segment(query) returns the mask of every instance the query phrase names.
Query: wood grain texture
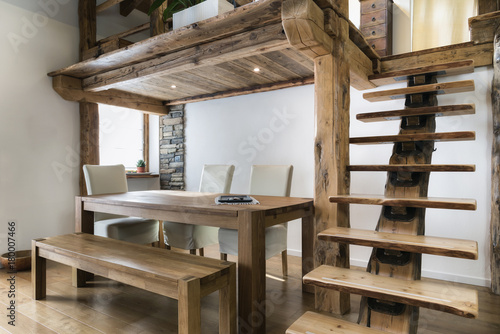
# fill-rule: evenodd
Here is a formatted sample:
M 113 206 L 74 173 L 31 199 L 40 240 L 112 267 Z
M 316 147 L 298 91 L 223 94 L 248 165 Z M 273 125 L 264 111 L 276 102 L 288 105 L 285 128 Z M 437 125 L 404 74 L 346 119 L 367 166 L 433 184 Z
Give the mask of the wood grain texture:
M 371 102 L 384 101 L 389 100 L 402 99 L 406 98 L 406 95 L 413 94 L 431 93 L 442 94 L 447 94 L 472 91 L 474 90 L 474 80 L 463 80 L 465 81 L 452 82 L 429 84 L 389 90 L 372 92 L 363 94 L 363 98 Z
M 265 0 L 252 3 L 246 6 L 237 8 L 233 11 L 225 13 L 216 17 L 179 29 L 138 42 L 128 48 L 127 52 L 119 51 L 112 52 L 95 59 L 90 59 L 84 62 L 78 63 L 57 71 L 51 72 L 50 76 L 62 74 L 80 78 L 88 77 L 99 73 L 126 66 L 136 62 L 142 62 L 156 57 L 160 54 L 165 54 L 221 39 L 247 31 L 251 28 L 257 28 L 272 24 L 281 22 L 281 0 Z M 220 20 L 224 20 L 224 24 L 220 24 Z
M 272 51 L 284 49 L 288 46 L 281 24 L 261 28 L 257 28 L 250 32 L 246 32 L 223 39 L 211 42 L 192 48 L 170 53 L 164 56 L 131 65 L 125 66 L 118 69 L 105 72 L 89 77 L 83 80 L 84 90 L 95 91 L 119 87 L 124 84 L 136 84 L 150 77 L 170 75 L 203 66 L 216 65 L 228 61 L 252 55 L 256 55 L 268 51 Z
M 495 33 L 500 23 L 500 11 L 496 11 L 494 12 L 486 13 L 481 15 L 469 18 L 468 23 L 469 21 L 470 39 L 476 44 L 485 43 L 489 42 L 493 42 L 495 37 Z
M 57 76 L 53 78 L 53 89 L 64 99 L 70 101 L 74 101 L 89 105 L 95 105 L 92 107 L 85 107 L 85 110 L 97 110 L 97 103 L 111 105 L 139 110 L 148 113 L 160 115 L 166 115 L 169 109 L 164 104 L 161 100 L 142 96 L 143 95 L 116 90 L 109 90 L 101 92 L 87 92 L 82 89 L 82 84 L 81 79 L 74 78 L 66 76 Z M 88 164 L 98 164 L 98 159 L 97 162 L 88 162 Z M 95 138 L 95 144 L 98 144 Z M 97 115 L 92 117 L 99 117 Z
M 35 240 L 33 246 L 38 257 L 58 262 L 158 294 L 179 300 L 179 334 L 200 333 L 200 298 L 228 286 L 230 282 L 226 275 L 231 274 L 230 267 L 234 273 L 235 263 L 176 253 L 157 248 L 133 244 L 117 240 L 80 233 L 47 238 L 40 240 Z M 40 288 L 37 292 L 36 296 L 45 296 L 45 287 L 35 280 L 33 285 Z M 42 266 L 35 276 L 42 278 L 46 272 Z M 221 325 L 221 333 L 236 333 L 236 326 L 224 332 Z M 220 312 L 224 311 L 229 312 L 228 306 L 220 304 Z M 235 276 L 231 275 L 231 284 L 235 284 Z M 222 317 L 228 318 L 231 313 Z M 231 322 L 235 325 L 235 318 Z
M 149 30 L 150 28 L 150 23 L 148 22 L 135 27 L 128 30 L 99 40 L 99 44 L 104 43 L 114 40 L 117 40 L 123 38 L 124 38 L 142 31 Z
M 442 311 L 469 318 L 477 318 L 478 314 L 478 297 L 477 292 L 471 289 L 465 289 L 458 287 L 454 287 L 441 283 L 432 283 L 420 281 L 406 281 L 393 278 L 380 276 L 348 269 L 333 267 L 324 265 L 315 269 L 304 277 L 304 283 L 334 289 L 345 292 L 364 295 L 369 297 L 401 303 L 415 306 L 441 310 Z
M 32 299 L 31 275 L 29 271 L 18 272 L 16 276 L 16 301 L 22 308 L 22 312 L 18 312 L 15 330 L 4 321 L 0 321 L 0 333 L 28 333 L 47 334 L 66 333 L 70 330 L 75 333 L 128 333 L 132 334 L 155 333 L 176 334 L 178 330 L 177 325 L 177 302 L 156 294 L 102 278 L 96 278 L 96 283 L 91 287 L 84 289 L 74 289 L 71 285 L 71 271 L 69 267 L 48 260 L 47 267 L 47 299 L 37 301 Z M 281 277 L 281 256 L 276 256 L 266 261 L 266 269 L 269 276 L 267 280 L 267 298 L 276 306 L 267 319 L 266 334 L 283 334 L 291 324 L 305 312 L 310 311 L 314 312 L 314 294 L 303 293 L 301 287 L 302 282 L 301 261 L 299 257 L 289 255 L 289 277 L 284 281 L 270 277 Z M 465 334 L 477 333 L 486 334 L 496 334 L 500 332 L 498 309 L 500 305 L 500 296 L 492 294 L 489 287 L 485 287 L 447 282 L 448 287 L 458 286 L 471 288 L 479 292 L 479 318 L 469 319 L 425 308 L 420 309 L 422 321 L 420 325 L 420 331 L 435 334 L 442 333 Z M 218 315 L 219 295 L 215 293 L 202 298 L 202 327 L 205 334 L 213 334 L 219 331 Z M 354 324 L 358 316 L 360 299 L 360 295 L 351 295 L 351 313 L 341 317 L 336 317 Z M 0 293 L 5 296 L 10 286 L 7 280 L 11 275 L 4 269 L 0 269 Z M 205 257 L 219 258 L 219 245 L 212 245 L 205 248 Z M 7 298 L 0 298 L 0 316 L 6 320 Z M 351 266 L 353 270 L 365 271 L 365 268 Z M 436 282 L 434 279 L 422 278 L 423 281 Z M 236 261 L 236 257 L 229 255 L 230 261 Z
M 344 228 L 338 227 L 336 228 L 330 228 L 318 234 L 318 239 L 377 248 L 384 248 L 416 253 L 428 254 L 468 259 L 478 259 L 478 247 L 476 241 L 436 237 L 421 235 L 398 234 L 349 228 Z
M 494 74 L 492 86 L 492 114 L 493 136 L 491 166 L 491 194 L 492 192 L 491 207 L 490 236 L 491 240 L 490 244 L 491 258 L 491 288 L 493 293 L 500 294 L 500 28 L 496 30 L 495 39 L 495 43 Z
M 416 198 L 405 198 L 387 197 L 379 195 L 356 195 L 338 195 L 329 197 L 330 202 L 334 203 L 355 204 L 380 205 L 391 206 L 426 208 L 452 209 L 459 210 L 476 210 L 477 206 L 476 201 L 472 199 L 457 199 L 432 197 Z
M 408 80 L 410 76 L 426 74 L 431 74 L 437 77 L 470 73 L 474 72 L 474 60 L 465 60 L 463 61 L 449 62 L 441 64 L 437 64 L 421 67 L 411 68 L 371 75 L 368 79 L 378 86 L 400 82 Z
M 421 164 L 390 164 L 388 165 L 349 165 L 348 170 L 352 172 L 355 171 L 372 171 L 395 172 L 475 172 L 475 165 L 443 165 Z
M 332 39 L 324 30 L 324 15 L 321 9 L 311 0 L 286 0 L 283 2 L 282 15 L 282 22 L 289 44 L 306 55 L 311 59 L 331 53 L 333 49 Z
M 329 227 L 340 226 L 349 227 L 349 205 L 331 205 L 328 201 L 328 196 L 334 194 L 349 194 L 350 176 L 347 170 L 347 166 L 349 159 L 349 124 L 350 88 L 349 65 L 343 45 L 348 39 L 348 23 L 340 20 L 339 38 L 334 40 L 334 54 L 315 58 L 315 107 L 316 133 L 314 154 L 315 158 L 315 194 L 314 198 L 315 210 L 315 234 Z M 340 246 L 318 240 L 314 241 L 314 266 L 326 264 L 342 267 L 349 267 L 349 248 L 345 245 Z M 349 295 L 336 293 L 322 289 L 316 289 L 315 305 L 319 310 L 343 314 L 349 310 Z
M 350 144 L 385 144 L 397 142 L 427 141 L 454 141 L 475 140 L 475 131 L 461 131 L 459 132 L 428 133 L 405 134 L 382 136 L 360 137 L 356 137 L 350 138 Z
M 395 120 L 399 120 L 404 117 L 427 115 L 434 115 L 437 117 L 446 116 L 469 115 L 475 114 L 475 104 L 462 104 L 458 105 L 436 106 L 412 108 L 396 110 L 385 111 L 356 114 L 356 119 L 365 122 L 390 121 Z
M 145 1 L 143 0 L 126 0 L 120 3 L 120 15 L 125 16 L 127 16 L 143 2 Z
M 478 13 L 479 15 L 483 14 L 500 10 L 500 1 L 498 0 L 478 0 Z
M 308 311 L 305 313 L 298 319 L 286 330 L 286 334 L 330 334 L 334 333 L 351 334 L 385 334 L 388 332 L 381 331 L 367 327 L 348 321 Z

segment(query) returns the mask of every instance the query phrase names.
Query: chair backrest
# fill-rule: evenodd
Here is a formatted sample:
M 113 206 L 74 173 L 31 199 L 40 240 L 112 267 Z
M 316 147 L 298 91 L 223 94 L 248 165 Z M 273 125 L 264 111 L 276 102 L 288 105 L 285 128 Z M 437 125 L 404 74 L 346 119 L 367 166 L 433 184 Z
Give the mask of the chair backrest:
M 253 195 L 276 196 L 290 196 L 291 185 L 293 170 L 293 165 L 253 165 L 251 169 L 250 184 L 250 188 L 249 193 Z
M 128 190 L 125 168 L 123 165 L 84 165 L 83 169 L 88 195 L 95 195 L 127 192 Z
M 229 193 L 235 168 L 234 165 L 204 165 L 201 177 L 200 186 L 199 192 L 222 193 Z
M 88 195 L 95 195 L 128 192 L 128 187 L 124 165 L 84 165 L 83 169 Z M 94 221 L 99 221 L 109 219 L 121 218 L 125 216 L 96 212 L 94 216 Z

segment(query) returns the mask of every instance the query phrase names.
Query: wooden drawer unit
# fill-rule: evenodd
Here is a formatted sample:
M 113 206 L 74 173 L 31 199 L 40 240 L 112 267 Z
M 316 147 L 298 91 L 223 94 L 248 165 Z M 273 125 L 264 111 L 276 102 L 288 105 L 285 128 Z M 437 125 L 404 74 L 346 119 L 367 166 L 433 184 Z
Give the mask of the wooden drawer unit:
M 360 29 L 367 40 L 370 44 L 380 56 L 392 55 L 392 12 L 393 0 L 360 0 L 361 18 Z

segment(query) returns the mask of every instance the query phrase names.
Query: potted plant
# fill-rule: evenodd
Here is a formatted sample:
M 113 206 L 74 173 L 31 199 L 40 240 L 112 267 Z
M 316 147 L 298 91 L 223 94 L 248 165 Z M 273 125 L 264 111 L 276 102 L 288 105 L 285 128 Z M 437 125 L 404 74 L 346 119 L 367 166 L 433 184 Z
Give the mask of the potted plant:
M 138 160 L 136 165 L 137 167 L 137 173 L 144 173 L 145 171 L 146 164 L 144 160 L 140 159 L 141 160 Z
M 171 16 L 173 19 L 173 29 L 175 29 L 206 19 L 228 11 L 234 9 L 234 6 L 226 0 L 173 0 L 166 8 L 163 13 L 163 21 L 166 22 Z M 155 0 L 152 4 L 149 10 L 148 15 L 161 6 L 161 5 L 168 0 Z

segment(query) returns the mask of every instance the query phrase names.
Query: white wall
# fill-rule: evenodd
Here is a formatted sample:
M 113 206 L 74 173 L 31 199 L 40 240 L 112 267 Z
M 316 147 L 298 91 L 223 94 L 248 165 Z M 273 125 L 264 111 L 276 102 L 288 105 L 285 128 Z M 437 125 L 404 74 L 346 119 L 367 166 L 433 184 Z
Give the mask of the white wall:
M 313 152 L 314 130 L 313 85 L 283 90 L 190 104 L 186 105 L 186 122 L 185 126 L 186 146 L 186 190 L 198 191 L 203 164 L 232 164 L 236 166 L 231 193 L 248 193 L 250 168 L 254 164 L 290 164 L 294 166 L 291 196 L 313 198 L 314 157 Z M 290 254 L 299 255 L 301 251 L 300 220 L 289 223 L 288 244 Z
M 52 89 L 51 80 L 46 73 L 76 61 L 78 57 L 78 30 L 73 27 L 6 3 L 0 0 L 0 64 L 0 86 L 1 90 L 0 109 L 0 249 L 2 253 L 6 251 L 7 224 L 11 219 L 17 223 L 16 246 L 17 250 L 30 248 L 31 239 L 74 231 L 74 196 L 78 193 L 79 135 L 79 116 L 77 104 L 65 101 Z

